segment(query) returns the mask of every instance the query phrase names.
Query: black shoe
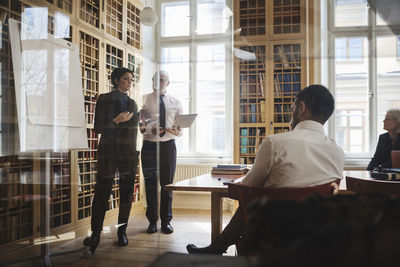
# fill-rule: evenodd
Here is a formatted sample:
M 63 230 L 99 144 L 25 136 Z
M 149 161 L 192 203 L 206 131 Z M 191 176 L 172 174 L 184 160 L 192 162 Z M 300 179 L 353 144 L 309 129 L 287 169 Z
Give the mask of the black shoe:
M 168 234 L 174 233 L 172 232 L 174 231 L 172 225 L 171 227 L 170 223 L 166 223 L 168 224 L 162 224 L 162 225 L 161 229 L 163 233 Z
M 126 234 L 125 229 L 122 229 L 118 228 L 117 237 L 118 235 L 118 242 L 120 246 L 124 246 L 128 245 L 128 239 Z
M 89 237 L 85 238 L 84 242 L 83 240 L 83 245 L 87 247 L 90 247 L 90 251 L 93 255 L 100 241 L 100 233 L 91 233 L 93 234 Z
M 157 224 L 155 223 L 150 222 L 149 227 L 148 225 L 147 232 L 148 234 L 152 234 L 157 232 Z
M 221 255 L 226 251 L 221 251 L 214 249 L 210 246 L 205 247 L 201 248 L 198 248 L 196 245 L 192 244 L 188 244 L 186 248 L 189 254 L 210 254 Z

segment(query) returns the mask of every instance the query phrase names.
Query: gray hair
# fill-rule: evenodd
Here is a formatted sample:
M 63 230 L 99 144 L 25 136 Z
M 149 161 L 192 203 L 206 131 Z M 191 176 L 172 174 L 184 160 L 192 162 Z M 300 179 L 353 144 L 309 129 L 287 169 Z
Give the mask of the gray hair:
M 389 109 L 388 111 L 387 109 L 387 114 L 395 121 L 400 124 L 400 109 Z
M 171 81 L 169 80 L 169 76 L 167 72 L 163 70 L 159 70 L 161 71 L 157 71 L 153 76 L 153 80 L 156 79 L 158 79 L 161 75 L 165 77 L 167 80 L 167 81 Z

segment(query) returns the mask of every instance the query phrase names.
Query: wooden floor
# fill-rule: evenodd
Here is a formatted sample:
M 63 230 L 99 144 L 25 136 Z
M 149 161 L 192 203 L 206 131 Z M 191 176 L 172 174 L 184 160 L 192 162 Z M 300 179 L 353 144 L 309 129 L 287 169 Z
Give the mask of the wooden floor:
M 131 216 L 128 227 L 127 232 L 129 243 L 126 247 L 117 247 L 117 241 L 116 230 L 114 226 L 106 227 L 102 233 L 100 243 L 94 255 L 85 257 L 83 251 L 50 257 L 53 266 L 74 266 L 78 267 L 91 266 L 146 266 L 160 255 L 168 251 L 182 253 L 186 253 L 186 246 L 189 242 L 201 246 L 207 246 L 210 242 L 211 232 L 210 211 L 188 210 L 174 210 L 174 218 L 171 223 L 174 228 L 174 233 L 168 235 L 164 234 L 159 231 L 154 234 L 147 234 L 146 230 L 148 223 L 143 212 L 137 212 Z M 72 240 L 69 240 L 51 250 L 51 252 L 78 248 L 82 247 L 83 236 Z M 39 260 L 31 260 L 31 261 L 9 265 L 14 267 L 21 266 L 43 266 Z M 232 213 L 224 213 L 224 226 L 228 223 Z M 235 254 L 235 249 L 232 245 L 225 255 L 232 256 Z M 19 256 L 29 256 L 25 254 Z

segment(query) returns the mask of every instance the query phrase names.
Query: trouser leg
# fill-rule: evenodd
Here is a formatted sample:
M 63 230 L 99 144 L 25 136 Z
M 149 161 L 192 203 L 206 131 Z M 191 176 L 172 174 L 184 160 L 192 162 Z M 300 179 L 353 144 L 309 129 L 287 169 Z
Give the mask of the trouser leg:
M 160 180 L 161 190 L 160 209 L 160 213 L 161 223 L 165 224 L 169 223 L 172 219 L 172 204 L 173 192 L 170 190 L 165 190 L 164 187 L 165 185 L 173 183 L 173 180 L 176 168 L 176 148 L 174 140 L 169 140 L 171 141 L 165 142 L 160 144 Z
M 101 232 L 103 227 L 103 223 L 105 215 L 106 209 L 107 211 L 108 200 L 111 192 L 113 180 L 112 178 L 105 178 L 98 175 L 97 180 L 95 187 L 94 200 L 93 198 L 91 224 L 92 232 Z
M 214 249 L 218 251 L 226 251 L 226 250 L 229 246 L 234 244 L 239 240 L 242 235 L 244 231 L 245 221 L 244 216 L 243 216 L 241 211 L 241 207 L 238 207 L 238 208 L 234 215 L 228 224 L 220 234 L 212 241 L 211 246 Z
M 147 203 L 146 216 L 149 221 L 155 223 L 158 219 L 158 195 L 157 172 L 157 150 L 156 145 L 158 144 L 154 142 L 144 141 L 142 149 L 142 158 L 141 156 L 143 173 L 145 182 L 146 200 Z
M 135 173 L 131 172 L 126 174 L 120 174 L 119 184 L 120 196 L 120 203 L 118 219 L 118 224 L 124 224 L 119 227 L 120 232 L 121 231 L 125 231 L 127 227 L 128 222 L 131 208 L 132 204 L 132 197 L 134 185 L 134 177 Z

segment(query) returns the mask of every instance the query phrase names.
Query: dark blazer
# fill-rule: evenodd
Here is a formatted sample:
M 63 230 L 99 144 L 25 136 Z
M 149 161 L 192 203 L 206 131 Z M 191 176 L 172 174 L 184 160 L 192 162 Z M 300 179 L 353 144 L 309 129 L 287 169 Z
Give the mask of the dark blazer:
M 394 144 L 392 146 L 392 141 L 390 136 L 389 133 L 385 133 L 380 135 L 376 150 L 374 155 L 369 164 L 367 168 L 367 170 L 371 170 L 379 166 L 380 165 L 384 168 L 392 168 L 391 154 L 391 150 L 400 150 L 400 134 L 398 135 Z
M 113 176 L 115 171 L 117 167 L 121 173 L 122 170 L 135 170 L 137 166 L 139 153 L 136 149 L 136 143 L 138 127 L 138 108 L 136 102 L 124 94 L 116 90 L 112 91 L 112 92 L 100 95 L 97 101 L 95 113 L 94 128 L 97 134 L 101 134 L 101 137 L 98 149 L 98 175 L 103 176 Z M 132 117 L 129 121 L 116 125 L 112 120 L 121 113 L 126 111 L 134 113 Z

